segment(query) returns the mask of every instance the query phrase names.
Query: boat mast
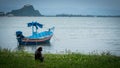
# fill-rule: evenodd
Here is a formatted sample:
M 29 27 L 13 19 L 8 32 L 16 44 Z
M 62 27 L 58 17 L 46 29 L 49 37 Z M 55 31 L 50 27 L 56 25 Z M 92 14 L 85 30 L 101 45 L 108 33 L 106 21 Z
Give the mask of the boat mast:
M 37 27 L 36 29 L 36 34 L 37 32 Z
M 34 27 L 32 24 L 32 35 L 34 35 Z M 33 22 L 31 23 L 33 24 Z

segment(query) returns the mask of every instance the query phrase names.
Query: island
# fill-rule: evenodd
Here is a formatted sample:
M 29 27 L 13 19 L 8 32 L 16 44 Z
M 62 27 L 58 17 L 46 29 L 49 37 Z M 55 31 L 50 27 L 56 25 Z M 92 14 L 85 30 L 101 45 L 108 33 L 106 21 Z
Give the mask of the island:
M 0 12 L 0 16 L 5 16 L 5 13 L 4 12 Z
M 41 13 L 37 10 L 35 10 L 33 6 L 29 4 L 26 5 L 25 5 L 20 9 L 16 10 L 12 10 L 12 11 L 5 14 L 8 16 L 42 16 Z

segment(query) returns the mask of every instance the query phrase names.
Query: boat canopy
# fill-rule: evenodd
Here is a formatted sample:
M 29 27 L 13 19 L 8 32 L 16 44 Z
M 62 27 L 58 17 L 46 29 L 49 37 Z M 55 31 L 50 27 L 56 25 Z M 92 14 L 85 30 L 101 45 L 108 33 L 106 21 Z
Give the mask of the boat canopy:
M 43 28 L 43 24 L 41 24 L 37 22 L 30 22 L 32 23 L 28 23 L 28 27 L 35 26 L 36 28 L 37 29 L 39 28 L 37 27 L 42 28 Z
M 34 36 L 34 33 L 37 33 L 38 26 L 39 28 L 43 28 L 43 24 L 41 24 L 37 22 L 29 22 L 31 23 L 27 23 L 28 27 L 32 27 L 32 33 Z M 36 32 L 34 32 L 34 27 L 36 27 Z

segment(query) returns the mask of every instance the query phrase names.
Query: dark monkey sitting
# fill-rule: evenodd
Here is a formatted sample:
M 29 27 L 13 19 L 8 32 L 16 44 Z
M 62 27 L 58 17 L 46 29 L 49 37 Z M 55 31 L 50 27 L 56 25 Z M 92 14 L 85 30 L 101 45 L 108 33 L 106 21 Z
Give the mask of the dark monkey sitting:
M 39 61 L 43 62 L 44 58 L 42 55 L 42 47 L 39 47 L 35 52 L 35 60 L 41 60 Z

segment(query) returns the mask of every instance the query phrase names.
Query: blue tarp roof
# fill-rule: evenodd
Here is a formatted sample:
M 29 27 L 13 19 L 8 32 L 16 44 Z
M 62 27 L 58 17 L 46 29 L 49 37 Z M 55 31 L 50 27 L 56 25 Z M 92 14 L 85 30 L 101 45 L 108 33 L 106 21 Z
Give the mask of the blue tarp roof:
M 28 23 L 28 27 L 35 26 L 36 28 L 37 29 L 39 28 L 37 27 L 42 28 L 43 28 L 43 24 L 41 24 L 37 22 L 30 22 L 32 23 Z

